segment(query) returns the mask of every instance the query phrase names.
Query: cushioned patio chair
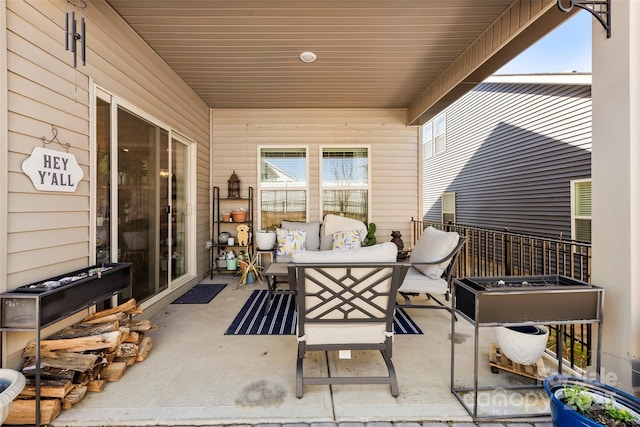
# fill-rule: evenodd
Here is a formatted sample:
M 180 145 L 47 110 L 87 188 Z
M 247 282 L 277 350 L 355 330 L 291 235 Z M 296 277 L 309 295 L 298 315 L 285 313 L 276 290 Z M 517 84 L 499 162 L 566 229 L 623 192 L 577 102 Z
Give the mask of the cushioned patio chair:
M 443 297 L 449 302 L 453 272 L 457 259 L 466 239 L 455 232 L 446 232 L 431 227 L 427 227 L 411 252 L 410 259 L 411 266 L 399 290 L 403 302 L 398 302 L 398 306 L 405 308 L 419 308 L 442 309 L 452 312 L 451 308 L 435 296 Z M 426 299 L 420 298 L 423 293 Z
M 395 261 L 397 247 L 390 242 L 370 247 L 348 250 L 323 251 L 314 253 L 304 252 L 294 254 L 292 263 L 288 264 L 289 279 L 297 289 L 298 345 L 296 375 L 296 397 L 302 398 L 304 385 L 359 384 L 389 384 L 394 397 L 399 394 L 395 370 L 392 362 L 393 320 L 397 290 L 409 266 Z M 329 352 L 345 350 L 379 350 L 386 364 L 388 376 L 334 376 L 322 377 L 304 376 L 303 363 L 306 352 L 313 351 Z

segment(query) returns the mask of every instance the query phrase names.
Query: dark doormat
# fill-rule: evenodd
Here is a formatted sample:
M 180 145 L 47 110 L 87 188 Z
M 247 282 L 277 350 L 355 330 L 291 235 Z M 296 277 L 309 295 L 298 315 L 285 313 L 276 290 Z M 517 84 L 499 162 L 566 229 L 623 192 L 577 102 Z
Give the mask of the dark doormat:
M 271 309 L 268 314 L 264 316 L 264 308 L 268 301 L 268 290 L 254 290 L 242 308 L 225 333 L 225 335 L 292 335 L 296 333 L 297 320 L 295 315 L 296 311 L 295 296 L 291 294 L 274 294 Z M 397 307 L 394 318 L 394 331 L 396 335 L 409 334 L 424 334 L 420 328 L 403 309 Z
M 198 284 L 195 286 L 173 302 L 171 304 L 208 304 L 227 284 Z

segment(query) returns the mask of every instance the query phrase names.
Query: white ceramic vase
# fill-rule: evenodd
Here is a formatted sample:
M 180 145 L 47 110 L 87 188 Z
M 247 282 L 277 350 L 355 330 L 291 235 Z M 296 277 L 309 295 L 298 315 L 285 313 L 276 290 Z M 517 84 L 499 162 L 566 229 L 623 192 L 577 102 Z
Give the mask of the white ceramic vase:
M 273 231 L 258 230 L 255 234 L 255 240 L 258 250 L 270 250 L 274 248 L 276 241 L 276 233 Z
M 542 356 L 545 350 L 549 334 L 549 330 L 545 326 L 539 325 L 532 325 L 530 326 L 497 327 L 495 330 L 498 345 L 506 356 L 513 361 L 525 365 L 535 364 Z

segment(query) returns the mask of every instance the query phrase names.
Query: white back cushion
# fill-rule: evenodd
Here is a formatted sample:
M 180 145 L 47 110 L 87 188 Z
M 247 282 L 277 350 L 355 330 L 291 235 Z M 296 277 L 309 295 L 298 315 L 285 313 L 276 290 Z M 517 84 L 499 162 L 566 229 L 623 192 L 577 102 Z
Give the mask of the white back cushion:
M 413 263 L 438 261 L 443 258 L 453 250 L 459 241 L 459 234 L 456 232 L 445 232 L 434 228 L 430 226 L 426 228 L 420 238 L 411 252 L 410 261 Z M 439 279 L 451 261 L 447 261 L 436 265 L 415 265 L 415 267 L 428 277 L 432 279 Z
M 364 247 L 348 250 L 333 250 L 314 252 L 298 252 L 293 254 L 292 261 L 298 263 L 352 263 L 375 262 L 395 262 L 397 255 L 397 246 L 391 242 L 385 242 L 374 246 Z

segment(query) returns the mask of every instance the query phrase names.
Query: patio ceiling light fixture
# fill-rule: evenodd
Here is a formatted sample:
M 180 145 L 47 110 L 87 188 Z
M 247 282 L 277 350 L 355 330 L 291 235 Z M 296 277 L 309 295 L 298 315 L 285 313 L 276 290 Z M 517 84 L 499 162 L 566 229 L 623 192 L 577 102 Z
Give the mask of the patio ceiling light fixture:
M 570 12 L 574 6 L 585 10 L 592 14 L 601 24 L 605 29 L 607 33 L 607 38 L 611 38 L 611 0 L 598 0 L 594 1 L 576 0 L 568 0 L 568 7 L 563 5 L 567 0 L 557 0 L 557 7 L 563 12 Z
M 312 63 L 316 61 L 317 57 L 318 56 L 314 53 L 309 51 L 306 51 L 301 53 L 299 57 L 303 62 L 308 63 Z
M 74 68 L 77 68 L 77 55 L 78 51 L 77 42 L 80 41 L 81 56 L 82 64 L 86 66 L 86 48 L 85 25 L 84 15 L 81 19 L 80 26 L 80 32 L 78 32 L 77 24 L 75 16 L 75 11 L 71 11 L 71 17 L 67 11 L 65 14 L 65 50 L 71 50 L 73 54 L 73 64 Z M 67 7 L 70 5 L 76 8 L 81 13 L 88 6 L 84 0 L 67 0 Z

